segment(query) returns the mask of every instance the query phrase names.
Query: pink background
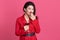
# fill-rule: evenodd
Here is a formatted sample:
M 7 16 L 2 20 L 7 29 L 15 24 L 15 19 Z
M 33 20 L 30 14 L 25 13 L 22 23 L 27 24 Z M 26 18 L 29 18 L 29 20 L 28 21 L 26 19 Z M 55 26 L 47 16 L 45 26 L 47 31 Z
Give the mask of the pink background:
M 38 34 L 37 35 L 38 40 L 60 40 L 60 0 L 33 0 L 33 2 L 34 2 L 36 6 L 36 11 L 37 9 L 36 14 L 38 15 L 41 29 L 41 32 Z M 27 0 L 0 0 L 0 40 L 19 40 L 19 37 L 15 35 L 15 24 L 16 18 L 22 15 L 23 13 L 23 9 L 22 11 L 23 7 L 23 6 L 26 1 L 29 1 Z

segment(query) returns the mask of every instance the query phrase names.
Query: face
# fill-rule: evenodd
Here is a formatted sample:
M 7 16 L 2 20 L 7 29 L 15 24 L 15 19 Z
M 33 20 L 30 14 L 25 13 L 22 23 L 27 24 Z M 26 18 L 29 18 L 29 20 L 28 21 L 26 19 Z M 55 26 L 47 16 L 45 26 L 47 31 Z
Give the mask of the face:
M 29 5 L 25 10 L 26 14 L 29 16 L 32 14 L 30 13 L 34 13 L 34 7 L 31 5 Z

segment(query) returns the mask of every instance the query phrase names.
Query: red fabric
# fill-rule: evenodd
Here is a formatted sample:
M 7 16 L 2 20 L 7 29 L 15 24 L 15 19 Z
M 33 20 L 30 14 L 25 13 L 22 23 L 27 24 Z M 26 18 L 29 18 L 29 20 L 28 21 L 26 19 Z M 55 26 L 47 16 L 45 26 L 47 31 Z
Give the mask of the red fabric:
M 21 35 L 33 32 L 38 33 L 40 32 L 40 27 L 39 22 L 37 17 L 35 20 L 31 20 L 30 18 L 29 22 L 30 20 L 29 25 L 29 31 L 31 32 L 25 31 L 24 30 L 24 26 L 26 22 L 25 17 L 24 19 L 24 15 L 22 16 L 18 18 L 17 17 L 16 23 L 15 34 L 20 37 L 20 40 L 37 40 L 36 35 L 34 36 L 21 36 Z

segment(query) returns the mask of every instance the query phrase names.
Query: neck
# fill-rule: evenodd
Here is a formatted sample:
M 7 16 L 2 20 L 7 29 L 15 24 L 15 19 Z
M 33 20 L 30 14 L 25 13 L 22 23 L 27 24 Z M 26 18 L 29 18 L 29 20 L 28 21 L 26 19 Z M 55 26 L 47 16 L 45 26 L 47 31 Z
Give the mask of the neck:
M 28 19 L 29 19 L 28 15 L 25 13 L 24 17 Z
M 27 14 L 25 13 L 24 17 L 25 16 L 27 18 L 29 18 Z
M 25 13 L 24 17 L 25 17 L 27 23 L 29 23 L 29 18 L 27 14 Z

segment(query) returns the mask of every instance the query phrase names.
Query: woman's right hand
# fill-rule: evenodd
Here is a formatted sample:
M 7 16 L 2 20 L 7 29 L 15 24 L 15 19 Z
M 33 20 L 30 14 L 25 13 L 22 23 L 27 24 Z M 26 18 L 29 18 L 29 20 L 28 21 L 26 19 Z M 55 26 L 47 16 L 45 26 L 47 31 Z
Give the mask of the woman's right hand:
M 25 31 L 29 30 L 29 25 L 25 25 L 24 28 Z

